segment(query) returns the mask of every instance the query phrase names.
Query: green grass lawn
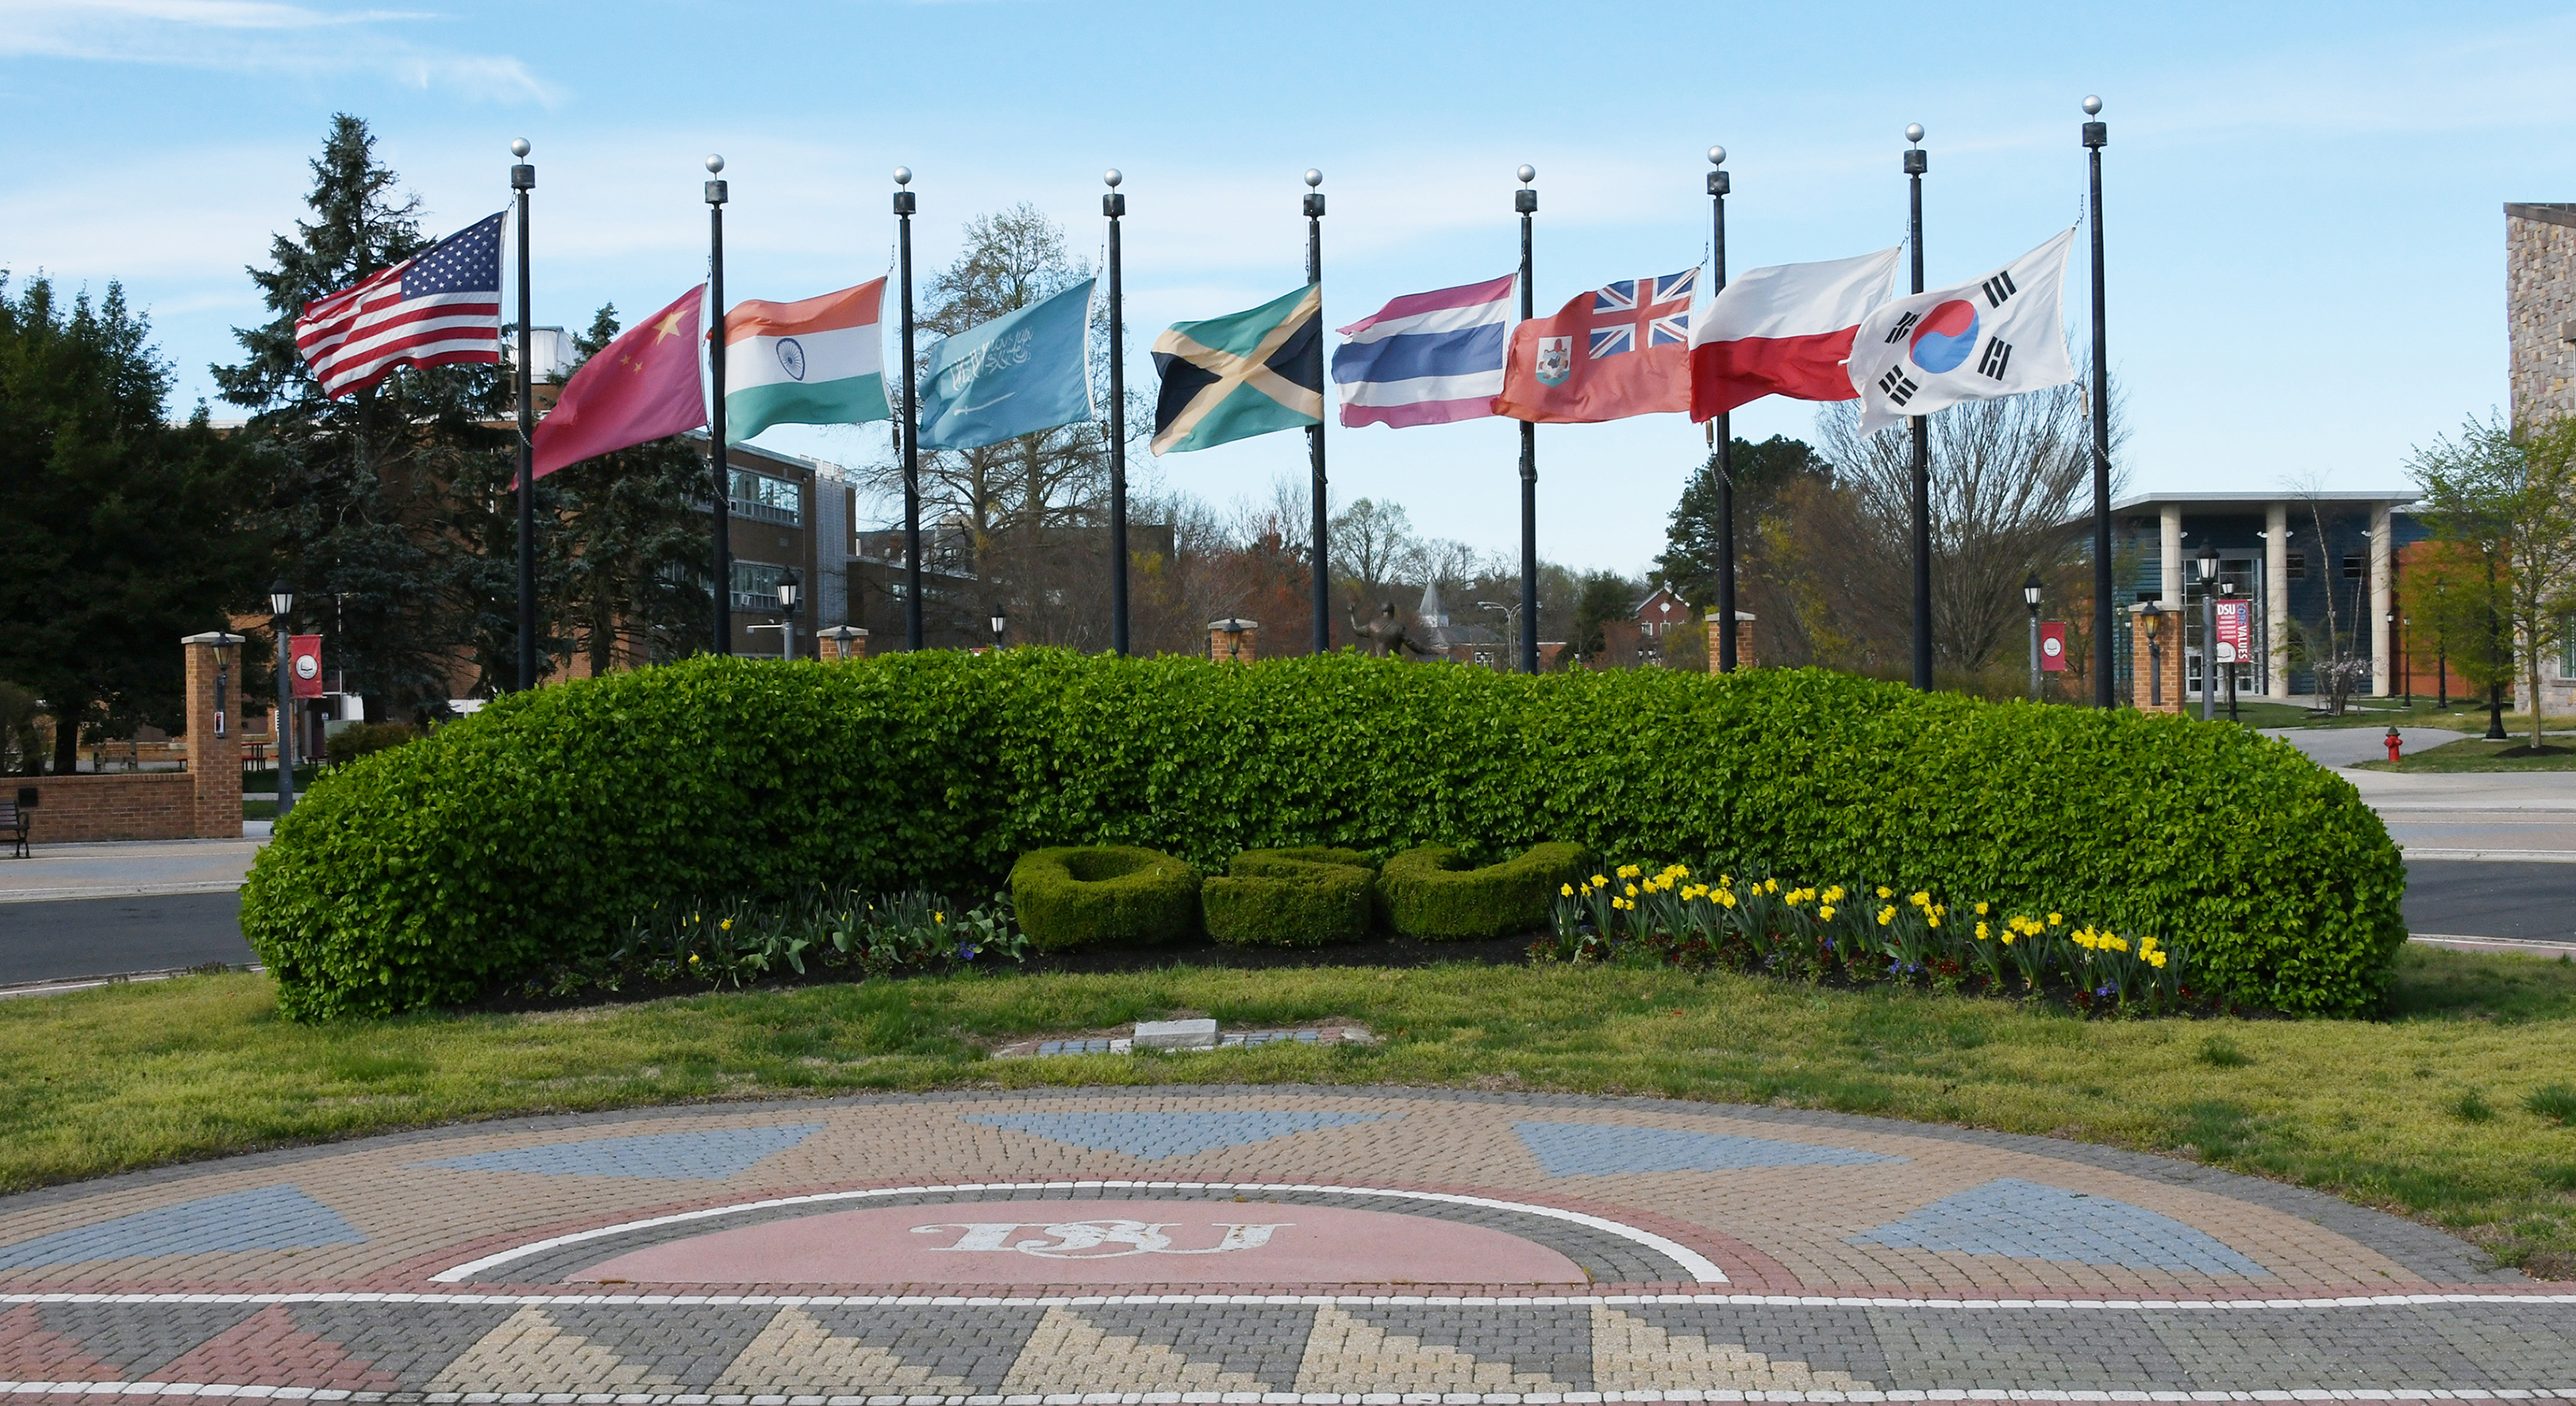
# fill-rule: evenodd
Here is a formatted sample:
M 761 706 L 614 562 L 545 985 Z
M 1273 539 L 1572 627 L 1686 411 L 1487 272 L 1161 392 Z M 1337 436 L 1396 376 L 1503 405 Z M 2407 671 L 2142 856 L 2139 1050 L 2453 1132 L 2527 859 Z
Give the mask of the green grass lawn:
M 2552 751 L 2549 755 L 2512 757 L 2499 754 L 2530 744 L 2527 732 L 2499 742 L 2474 737 L 2407 754 L 2395 765 L 2383 760 L 2351 764 L 2359 769 L 2413 773 L 2560 771 L 2576 770 L 2576 739 L 2555 732 L 2547 734 Z
M 1837 992 L 1755 978 L 1588 967 L 1182 969 L 1111 975 L 976 976 L 721 994 L 553 1013 L 426 1016 L 316 1028 L 281 1021 L 264 975 L 201 976 L 0 1004 L 0 1189 L 13 1190 L 155 1164 L 495 1115 L 701 1100 L 935 1088 L 1174 1083 L 1399 1084 L 1637 1094 L 1842 1110 L 2087 1140 L 2175 1155 L 2319 1188 L 2438 1223 L 2539 1272 L 2576 1273 L 2576 1130 L 2532 1108 L 2576 1117 L 2576 965 L 2537 958 L 2409 948 L 2388 1022 L 2079 1019 L 1996 1001 L 1891 991 Z M 1036 1033 L 1099 1030 L 1176 1012 L 1209 1013 L 1231 1027 L 1354 1017 L 1388 1037 L 1381 1047 L 1292 1045 L 1197 1054 L 988 1061 L 989 1044 Z

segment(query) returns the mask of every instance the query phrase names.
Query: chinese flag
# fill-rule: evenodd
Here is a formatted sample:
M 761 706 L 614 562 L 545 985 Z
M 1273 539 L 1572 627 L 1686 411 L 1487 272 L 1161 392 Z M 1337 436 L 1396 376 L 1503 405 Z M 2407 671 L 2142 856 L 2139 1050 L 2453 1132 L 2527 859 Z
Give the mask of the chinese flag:
M 703 426 L 707 423 L 699 366 L 703 284 L 613 340 L 575 372 L 554 409 L 539 423 L 533 438 L 533 472 L 538 476 L 589 458 Z
M 1513 329 L 1502 394 L 1494 400 L 1494 414 L 1534 422 L 1586 423 L 1651 413 L 1687 411 L 1690 405 L 1689 322 L 1697 269 L 1670 275 L 1618 281 L 1577 296 L 1552 316 L 1527 320 Z

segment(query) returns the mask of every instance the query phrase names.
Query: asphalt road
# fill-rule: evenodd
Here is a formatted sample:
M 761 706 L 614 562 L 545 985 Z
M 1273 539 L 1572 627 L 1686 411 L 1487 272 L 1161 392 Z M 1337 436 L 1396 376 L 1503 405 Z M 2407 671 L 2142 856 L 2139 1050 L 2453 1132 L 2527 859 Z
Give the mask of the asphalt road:
M 174 895 L 0 903 L 0 985 L 167 970 L 215 962 L 239 965 L 255 959 L 240 931 L 238 891 Z
M 238 927 L 238 893 L 0 903 L 0 986 L 182 968 L 210 962 L 241 964 L 255 960 Z M 2405 913 L 2410 930 L 2420 934 L 2576 942 L 2576 863 L 2420 862 L 2412 864 Z

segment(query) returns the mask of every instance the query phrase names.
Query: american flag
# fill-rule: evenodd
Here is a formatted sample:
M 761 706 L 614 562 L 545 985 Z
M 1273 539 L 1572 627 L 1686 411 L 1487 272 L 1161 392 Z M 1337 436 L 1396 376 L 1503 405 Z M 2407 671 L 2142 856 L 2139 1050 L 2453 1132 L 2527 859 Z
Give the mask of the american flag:
M 357 285 L 309 303 L 295 324 L 298 348 L 330 398 L 375 385 L 398 367 L 500 361 L 500 248 L 505 211 L 485 219 L 405 261 L 378 272 Z

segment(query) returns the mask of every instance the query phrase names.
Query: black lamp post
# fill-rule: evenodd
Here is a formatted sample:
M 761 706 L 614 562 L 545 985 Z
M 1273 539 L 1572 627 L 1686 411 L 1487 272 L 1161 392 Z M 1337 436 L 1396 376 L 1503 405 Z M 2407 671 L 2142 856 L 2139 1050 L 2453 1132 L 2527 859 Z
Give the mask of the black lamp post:
M 273 581 L 269 590 L 276 655 L 277 709 L 273 724 L 277 768 L 276 817 L 284 817 L 294 805 L 292 699 L 290 618 L 294 600 L 292 584 L 281 576 Z
M 1538 670 L 1534 623 L 1538 612 L 1537 501 L 1537 476 L 1534 421 L 1520 421 L 1521 545 L 1521 593 L 1518 617 L 1531 625 L 1520 637 L 1519 660 L 1522 672 L 1535 674 Z M 1525 322 L 1533 317 L 1533 218 L 1538 206 L 1534 167 L 1524 163 L 1515 171 L 1522 188 L 1514 192 L 1514 207 L 1520 218 L 1521 252 L 1518 293 L 1519 315 Z
M 1716 664 L 1719 672 L 1732 673 L 1738 665 L 1738 649 L 1734 512 L 1731 477 L 1731 423 L 1729 413 L 1721 412 L 1708 421 L 1717 499 L 1718 574 L 1716 607 L 1719 617 Z M 1712 202 L 1712 293 L 1722 293 L 1726 285 L 1725 198 L 1731 191 L 1731 175 L 1722 169 L 1713 169 L 1706 176 L 1706 186 Z M 1712 167 L 1721 168 L 1727 155 L 1723 146 L 1712 146 L 1707 154 Z
M 2147 634 L 2150 656 L 2150 705 L 2161 709 L 2161 654 L 2160 621 L 2163 610 L 2155 597 L 2142 597 L 2142 608 L 2137 612 Z
M 1110 191 L 1102 197 L 1102 209 L 1108 222 L 1106 252 L 1108 294 L 1110 506 L 1112 625 L 1112 652 L 1123 657 L 1130 651 L 1127 540 L 1123 358 L 1123 295 L 1121 229 L 1127 197 L 1116 189 L 1123 181 L 1123 173 L 1112 167 L 1102 177 Z M 997 604 L 994 612 L 997 649 L 1003 613 Z
M 2405 647 L 2404 628 L 2406 623 L 2393 606 L 2385 615 L 2394 649 L 2396 667 L 2401 677 L 2402 706 L 2409 709 L 2412 705 L 2411 673 L 2407 670 L 2408 660 Z
M 2205 543 L 2197 561 L 2203 606 L 2201 716 L 2204 721 L 2213 721 L 2215 716 L 2215 666 L 2216 596 L 2215 587 L 2221 560 L 2213 540 Z
M 2039 608 L 2044 585 L 2034 570 L 2027 576 L 2022 588 L 2029 619 L 2029 650 L 2030 694 L 2032 701 L 2037 702 L 2041 696 L 2042 680 L 2039 628 Z
M 1003 606 L 998 602 L 991 608 L 989 623 L 993 638 L 993 647 L 997 652 L 1003 647 L 1007 624 L 1007 615 Z
M 1928 418 L 1918 415 L 1910 417 L 1911 435 L 1912 645 L 1913 684 L 1920 691 L 1930 691 L 1934 684 L 1931 601 L 1931 545 L 1929 519 L 1929 465 Z M 1928 154 L 1919 147 L 1925 133 L 1920 124 L 1909 124 L 1904 134 L 1911 145 L 1903 154 L 1903 171 L 1908 175 L 1910 195 L 1908 237 L 1911 260 L 1911 292 L 1919 294 L 1925 290 L 1925 263 L 1922 239 L 1922 182 L 1928 167 Z
M 515 193 L 518 314 L 518 363 L 516 379 L 518 497 L 517 506 L 518 589 L 517 658 L 519 688 L 526 691 L 536 686 L 538 666 L 534 512 L 533 501 L 532 439 L 535 422 L 533 404 L 532 296 L 530 286 L 530 195 L 535 183 L 534 167 L 524 161 L 532 147 L 523 137 L 511 142 L 511 151 L 520 161 L 511 168 L 511 183 Z
M 780 626 L 782 634 L 782 659 L 793 660 L 797 657 L 794 641 L 795 617 L 800 601 L 801 581 L 792 566 L 783 573 L 776 586 L 776 594 L 782 618 Z
M 703 162 L 710 178 L 704 184 L 704 199 L 710 210 L 710 238 L 707 345 L 715 351 L 709 360 L 709 447 L 713 493 L 712 512 L 713 651 L 720 656 L 732 654 L 730 511 L 731 488 L 725 413 L 725 311 L 723 273 L 723 208 L 729 198 L 729 183 L 720 177 L 726 163 L 720 154 L 711 154 Z
M 2091 411 L 2094 527 L 2094 559 L 2096 706 L 2106 708 L 2113 706 L 2111 675 L 2112 569 L 2109 402 L 2102 199 L 2102 149 L 2107 143 L 2107 125 L 2098 120 L 2084 122 L 2080 137 L 2087 150 L 2090 180 L 2092 357 Z M 2088 95 L 2081 105 L 2088 118 L 2097 120 L 2103 105 L 2098 96 Z
M 1329 525 L 1325 422 L 1321 419 L 1307 427 L 1310 455 L 1311 540 L 1313 545 L 1311 579 L 1314 652 L 1319 655 L 1331 652 Z M 1309 191 L 1302 198 L 1301 210 L 1309 222 L 1307 270 L 1309 285 L 1320 285 L 1322 258 L 1321 220 L 1326 214 L 1326 198 L 1319 189 L 1323 176 L 1319 169 L 1309 168 L 1302 178 Z M 1314 384 L 1322 385 L 1322 340 L 1318 338 L 1312 351 Z

